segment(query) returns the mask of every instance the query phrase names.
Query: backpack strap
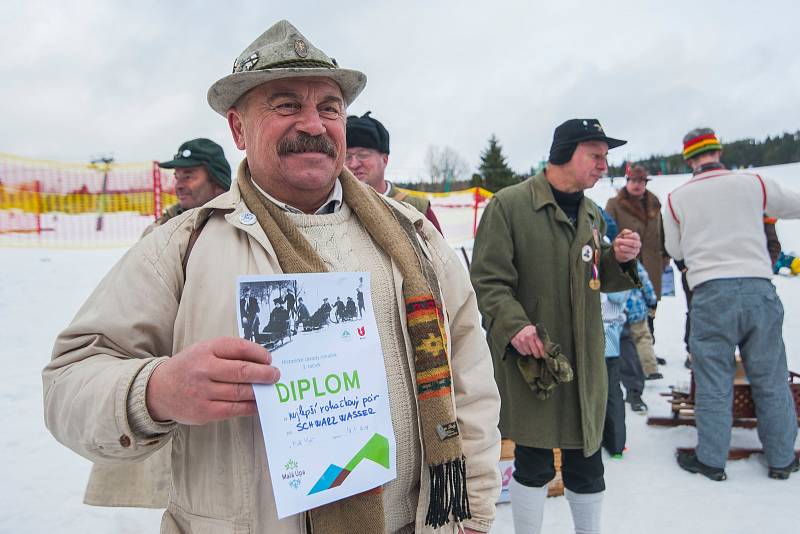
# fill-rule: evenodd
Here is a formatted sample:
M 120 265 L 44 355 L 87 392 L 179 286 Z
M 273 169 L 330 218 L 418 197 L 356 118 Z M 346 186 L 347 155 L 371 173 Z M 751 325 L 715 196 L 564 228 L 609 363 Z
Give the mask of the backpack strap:
M 197 227 L 193 229 L 192 233 L 190 235 L 186 250 L 183 257 L 182 262 L 182 269 L 185 282 L 187 268 L 190 255 L 194 245 L 202 232 L 210 217 L 206 217 Z

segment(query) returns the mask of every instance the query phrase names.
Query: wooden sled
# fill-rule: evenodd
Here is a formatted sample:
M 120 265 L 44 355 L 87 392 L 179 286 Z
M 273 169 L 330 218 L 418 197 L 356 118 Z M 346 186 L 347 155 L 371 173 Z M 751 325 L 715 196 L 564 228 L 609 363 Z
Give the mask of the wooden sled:
M 670 392 L 660 394 L 670 399 L 668 401 L 671 405 L 671 417 L 651 417 L 647 420 L 648 425 L 659 426 L 666 426 L 695 425 L 695 380 L 692 372 L 690 389 L 688 393 L 672 388 Z M 742 373 L 741 378 L 737 377 L 734 383 L 732 412 L 733 418 L 733 426 L 745 428 L 755 428 L 757 424 L 755 406 L 751 392 L 750 384 L 746 382 Z M 798 414 L 798 421 L 800 421 L 800 374 L 789 371 L 789 385 L 793 396 L 795 408 Z
M 671 416 L 665 417 L 648 417 L 647 425 L 672 427 L 684 425 L 695 426 L 695 380 L 692 372 L 689 392 L 679 391 L 673 387 L 670 392 L 660 394 L 668 398 L 671 408 Z M 755 404 L 752 397 L 750 384 L 746 380 L 740 361 L 737 361 L 737 374 L 734 381 L 732 411 L 734 427 L 747 428 L 757 428 L 757 422 Z M 789 371 L 789 384 L 798 418 L 800 424 L 800 374 Z M 740 448 L 731 447 L 728 458 L 732 460 L 746 458 L 755 453 L 761 453 L 762 449 Z M 684 450 L 690 451 L 694 448 L 678 448 L 678 452 Z

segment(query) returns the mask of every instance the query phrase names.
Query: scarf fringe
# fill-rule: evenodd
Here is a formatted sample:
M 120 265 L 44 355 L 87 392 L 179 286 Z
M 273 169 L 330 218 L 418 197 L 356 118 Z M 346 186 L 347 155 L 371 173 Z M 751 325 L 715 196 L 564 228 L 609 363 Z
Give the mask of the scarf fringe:
M 471 518 L 468 495 L 466 488 L 466 468 L 464 456 L 459 459 L 429 467 L 430 483 L 430 493 L 429 504 L 425 524 L 430 525 L 434 528 L 439 528 L 447 523 L 451 515 L 458 523 Z

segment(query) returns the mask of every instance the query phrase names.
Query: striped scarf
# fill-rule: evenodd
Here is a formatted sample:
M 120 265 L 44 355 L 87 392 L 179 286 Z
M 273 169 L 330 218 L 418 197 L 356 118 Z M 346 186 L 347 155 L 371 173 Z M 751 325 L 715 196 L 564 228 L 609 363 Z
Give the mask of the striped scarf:
M 430 490 L 426 524 L 438 528 L 452 519 L 459 522 L 470 517 L 466 483 L 466 469 L 462 446 L 451 397 L 452 380 L 450 371 L 440 289 L 433 267 L 422 252 L 414 225 L 370 187 L 361 183 L 345 168 L 339 176 L 345 201 L 379 247 L 395 262 L 403 277 L 403 296 L 406 308 L 407 328 L 414 356 L 417 400 L 424 456 L 430 474 Z M 327 271 L 325 264 L 300 231 L 280 208 L 255 191 L 245 159 L 241 168 L 239 186 L 244 202 L 257 219 L 273 247 L 284 273 L 310 273 Z M 358 533 L 371 534 L 385 532 L 381 489 L 372 490 L 311 510 L 307 518 L 313 534 Z

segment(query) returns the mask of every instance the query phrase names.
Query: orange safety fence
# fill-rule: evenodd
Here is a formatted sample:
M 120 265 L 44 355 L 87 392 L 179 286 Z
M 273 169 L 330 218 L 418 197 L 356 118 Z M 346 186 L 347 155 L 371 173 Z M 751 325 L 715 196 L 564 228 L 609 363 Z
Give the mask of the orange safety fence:
M 0 153 L 0 246 L 110 246 L 129 245 L 137 240 L 146 226 L 152 223 L 164 207 L 176 202 L 171 172 L 160 169 L 152 162 L 138 163 L 80 164 L 30 159 L 8 154 Z
M 478 187 L 473 187 L 468 189 L 439 193 L 432 193 L 403 189 L 401 190 L 411 195 L 428 199 L 441 227 L 445 239 L 456 248 L 463 246 L 471 250 L 471 243 L 474 238 L 478 223 L 488 200 L 492 197 L 492 193 L 485 189 Z
M 38 160 L 0 153 L 0 246 L 91 247 L 128 246 L 134 243 L 163 210 L 177 201 L 171 170 L 158 168 L 156 162 L 83 164 Z M 404 189 L 408 194 L 429 199 L 447 240 L 454 246 L 469 246 L 486 202 L 493 195 L 483 188 L 473 188 L 445 193 L 428 193 Z

